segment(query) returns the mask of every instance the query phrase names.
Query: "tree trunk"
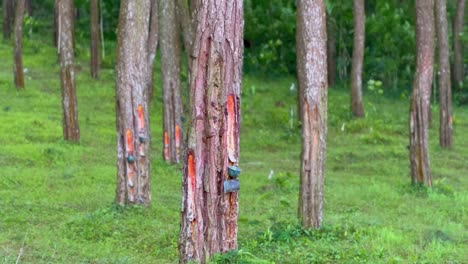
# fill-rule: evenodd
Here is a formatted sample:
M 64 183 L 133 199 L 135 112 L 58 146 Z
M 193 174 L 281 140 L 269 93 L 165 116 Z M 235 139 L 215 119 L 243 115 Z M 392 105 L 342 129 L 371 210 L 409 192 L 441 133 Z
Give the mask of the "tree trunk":
M 14 78 L 15 86 L 19 89 L 24 89 L 24 76 L 23 72 L 22 53 L 22 26 L 24 10 L 24 4 L 25 4 L 24 0 L 18 0 L 16 3 L 15 21 L 14 44 Z
M 55 47 L 58 48 L 58 41 L 59 23 L 58 4 L 58 0 L 54 0 L 54 12 L 53 31 L 53 36 L 52 34 L 53 39 L 52 39 L 54 48 Z
M 59 54 L 61 77 L 62 97 L 63 119 L 63 133 L 64 139 L 76 142 L 79 141 L 80 135 L 78 120 L 77 102 L 75 82 L 74 63 L 74 54 L 72 38 L 72 33 L 74 29 L 73 20 L 73 0 L 60 0 L 58 4 L 58 9 L 60 29 L 59 33 Z
M 458 0 L 457 5 L 456 12 L 453 24 L 453 36 L 454 58 L 454 65 L 453 69 L 454 73 L 453 74 L 455 87 L 458 89 L 461 89 L 464 78 L 463 54 L 463 45 L 460 36 L 461 33 L 463 33 L 464 16 L 465 10 L 465 0 Z
M 409 122 L 410 152 L 410 162 L 412 181 L 414 183 L 432 185 L 430 170 L 428 143 L 428 134 L 431 88 L 433 76 L 433 60 L 434 38 L 434 0 L 416 0 L 415 4 L 416 12 L 416 23 L 415 27 L 416 35 L 416 69 L 413 86 L 413 92 L 411 97 L 410 118 Z
M 446 5 L 446 0 L 436 0 L 436 21 L 438 53 L 438 82 L 439 90 L 440 118 L 439 141 L 441 147 L 448 148 L 452 146 L 452 123 L 451 80 L 449 55 L 448 27 Z
M 25 12 L 26 12 L 28 16 L 32 16 L 32 10 L 31 1 L 29 0 L 25 0 Z
M 91 56 L 90 67 L 91 71 L 91 75 L 94 79 L 98 79 L 99 73 L 99 63 L 100 65 L 99 50 L 99 9 L 98 0 L 90 0 L 90 5 L 91 35 L 90 52 Z
M 149 79 L 147 91 L 148 95 L 148 99 L 153 97 L 154 90 L 153 86 L 154 78 L 154 61 L 156 56 L 156 52 L 158 44 L 158 34 L 159 29 L 158 25 L 159 21 L 158 16 L 158 0 L 151 0 L 150 19 L 148 43 L 148 58 L 150 79 Z
M 194 18 L 196 10 L 196 1 L 189 1 L 193 9 L 189 11 L 189 5 L 186 0 L 177 0 L 176 3 L 177 16 L 180 27 L 182 34 L 183 43 L 187 59 L 187 80 L 190 80 L 191 76 L 191 57 L 193 56 L 192 52 L 194 24 Z M 190 81 L 186 82 L 189 83 Z
M 117 42 L 116 85 L 116 104 L 117 146 L 117 178 L 116 203 L 121 205 L 130 204 L 128 205 L 138 204 L 146 205 L 151 201 L 150 190 L 150 163 L 149 155 L 150 145 L 149 114 L 147 94 L 147 90 L 149 79 L 148 52 L 148 44 L 150 9 L 150 0 L 141 0 L 137 1 L 127 0 L 121 0 Z
M 181 230 L 179 240 L 179 258 L 181 263 L 192 261 L 206 263 L 211 255 L 220 252 L 226 252 L 237 248 L 237 230 L 239 181 L 237 181 L 239 156 L 240 102 L 243 44 L 243 0 L 203 0 L 199 6 L 193 47 L 194 55 L 191 60 L 193 70 L 190 85 L 191 122 L 189 126 L 185 162 L 181 219 Z
M 302 225 L 307 228 L 312 227 L 316 228 L 320 227 L 322 219 L 323 195 L 325 164 L 326 138 L 327 132 L 327 49 L 325 0 L 315 1 L 298 1 L 297 14 L 297 27 L 296 36 L 298 79 L 299 84 L 302 88 L 303 98 L 302 154 L 299 203 L 298 213 Z
M 163 90 L 163 143 L 163 157 L 166 162 L 178 163 L 180 160 L 182 121 L 181 122 L 182 110 L 182 104 L 180 90 L 180 81 L 181 49 L 179 29 L 177 22 L 175 1 L 160 1 L 161 16 L 160 19 L 160 40 L 162 80 Z
M 6 40 L 11 38 L 12 27 L 14 22 L 14 14 L 15 10 L 14 6 L 14 0 L 3 0 L 2 6 L 3 14 L 3 38 Z
M 193 39 L 193 24 L 194 26 L 193 19 L 193 13 L 191 14 L 189 10 L 189 7 L 186 0 L 177 0 L 176 6 L 178 21 L 179 21 L 183 39 L 184 47 L 185 50 L 187 55 L 187 60 L 190 61 L 189 57 L 192 55 L 191 50 Z M 189 65 L 190 67 L 190 63 L 188 63 Z
M 356 117 L 364 117 L 364 110 L 362 100 L 362 73 L 364 53 L 365 39 L 365 5 L 364 0 L 353 0 L 354 26 L 354 31 L 353 54 L 352 58 L 351 81 L 351 108 L 352 114 Z
M 328 86 L 329 88 L 335 86 L 336 80 L 336 23 L 332 18 L 328 17 L 327 17 L 327 62 L 328 82 Z

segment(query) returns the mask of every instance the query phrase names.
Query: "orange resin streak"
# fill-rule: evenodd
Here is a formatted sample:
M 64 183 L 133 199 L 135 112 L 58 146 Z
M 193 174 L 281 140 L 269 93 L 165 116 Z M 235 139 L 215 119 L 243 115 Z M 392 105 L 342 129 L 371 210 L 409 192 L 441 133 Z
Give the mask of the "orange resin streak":
M 195 161 L 193 157 L 193 154 L 189 154 L 188 159 L 188 185 L 189 187 L 192 192 L 192 194 L 195 189 L 195 180 L 196 174 L 195 165 Z
M 168 131 L 164 132 L 164 156 L 165 160 L 169 160 L 170 159 L 169 146 L 169 137 L 167 132 Z
M 180 129 L 179 125 L 176 125 L 175 130 L 175 143 L 177 149 L 180 145 Z
M 137 109 L 138 115 L 138 119 L 139 127 L 140 129 L 144 129 L 145 125 L 144 116 L 144 111 L 142 106 L 140 105 L 138 105 Z
M 227 111 L 228 115 L 227 118 L 227 124 L 228 150 L 228 154 L 232 156 L 236 156 L 235 153 L 235 137 L 234 133 L 235 121 L 235 102 L 234 95 L 229 95 L 227 99 Z
M 134 150 L 133 140 L 132 133 L 130 129 L 127 129 L 126 135 L 127 149 L 127 154 L 132 154 L 132 153 Z

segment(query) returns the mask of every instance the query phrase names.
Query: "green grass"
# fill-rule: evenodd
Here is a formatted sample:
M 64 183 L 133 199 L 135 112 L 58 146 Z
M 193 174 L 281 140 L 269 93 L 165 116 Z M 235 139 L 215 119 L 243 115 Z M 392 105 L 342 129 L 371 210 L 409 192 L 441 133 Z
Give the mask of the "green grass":
M 296 219 L 299 177 L 300 131 L 296 121 L 290 129 L 289 118 L 290 107 L 295 110 L 296 95 L 288 93 L 292 78 L 265 80 L 246 75 L 243 84 L 241 150 L 241 182 L 239 222 L 239 250 L 213 258 L 218 263 L 466 263 L 468 248 L 467 218 L 468 198 L 468 161 L 468 109 L 455 107 L 454 149 L 444 150 L 438 146 L 438 111 L 433 109 L 434 122 L 430 132 L 430 150 L 434 187 L 430 189 L 410 185 L 407 143 L 408 99 L 386 99 L 381 95 L 365 95 L 366 119 L 356 120 L 350 118 L 348 93 L 343 89 L 332 88 L 329 97 L 329 132 L 327 148 L 324 221 L 321 230 L 303 230 Z M 158 79 L 157 97 L 152 104 L 152 205 L 148 208 L 121 208 L 113 205 L 115 186 L 115 106 L 113 69 L 103 69 L 100 81 L 91 80 L 85 54 L 78 58 L 77 86 L 81 140 L 79 144 L 71 144 L 62 140 L 59 72 L 54 49 L 39 40 L 26 39 L 24 46 L 24 67 L 28 69 L 26 76 L 26 90 L 17 92 L 12 83 L 12 48 L 3 41 L 0 45 L 0 189 L 0 263 L 15 263 L 22 247 L 21 263 L 177 263 L 177 244 L 180 215 L 181 174 L 179 166 L 165 164 L 161 158 L 161 93 Z

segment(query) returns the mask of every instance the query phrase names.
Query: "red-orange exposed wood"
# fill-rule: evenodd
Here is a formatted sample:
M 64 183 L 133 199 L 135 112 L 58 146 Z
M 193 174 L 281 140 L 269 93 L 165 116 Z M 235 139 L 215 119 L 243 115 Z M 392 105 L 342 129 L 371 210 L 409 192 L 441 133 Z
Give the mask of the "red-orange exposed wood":
M 130 129 L 127 129 L 126 136 L 126 141 L 127 145 L 126 146 L 127 154 L 128 154 L 132 153 L 133 155 L 134 147 L 132 133 Z
M 135 163 L 134 150 L 133 136 L 130 129 L 127 129 L 126 134 L 126 153 L 127 161 L 126 163 L 128 175 L 128 180 L 127 184 L 128 188 L 128 198 L 132 203 L 134 200 L 134 196 L 135 192 L 134 188 L 135 184 L 134 180 L 135 176 L 135 168 L 134 161 Z
M 169 141 L 169 137 L 167 131 L 165 131 L 164 134 L 164 158 L 166 161 L 170 160 L 170 156 Z
M 188 166 L 188 173 L 189 185 L 193 191 L 194 190 L 195 190 L 196 177 L 195 162 L 193 156 L 193 154 L 189 154 L 188 159 L 188 163 L 187 168 Z
M 137 108 L 138 116 L 138 125 L 141 130 L 144 130 L 145 126 L 144 117 L 144 111 L 142 106 L 140 105 L 139 104 Z
M 175 140 L 176 156 L 177 162 L 179 162 L 180 152 L 181 133 L 181 131 L 179 125 L 176 125 L 175 130 Z
M 227 144 L 228 152 L 229 165 L 233 165 L 237 162 L 236 151 L 236 136 L 235 132 L 236 118 L 236 112 L 235 108 L 236 108 L 235 96 L 232 94 L 228 96 L 227 101 L 227 136 L 228 140 Z

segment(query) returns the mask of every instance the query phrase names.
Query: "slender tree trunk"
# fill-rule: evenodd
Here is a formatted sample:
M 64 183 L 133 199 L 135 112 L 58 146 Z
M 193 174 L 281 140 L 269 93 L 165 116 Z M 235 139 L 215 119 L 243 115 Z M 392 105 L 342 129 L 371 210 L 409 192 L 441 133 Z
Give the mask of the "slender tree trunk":
M 152 98 L 153 96 L 154 89 L 153 85 L 154 81 L 154 61 L 156 56 L 156 52 L 158 44 L 158 37 L 159 29 L 158 25 L 159 21 L 158 10 L 158 0 L 151 0 L 150 23 L 148 42 L 148 55 L 149 71 L 150 77 L 147 90 L 148 94 L 148 99 Z
M 183 181 L 183 191 L 181 221 L 181 230 L 179 240 L 179 257 L 181 264 L 191 261 L 206 263 L 214 253 L 231 251 L 237 248 L 237 230 L 239 181 L 237 179 L 239 156 L 240 98 L 243 46 L 243 0 L 203 0 L 199 6 L 193 49 L 194 55 L 191 59 L 193 73 L 190 84 L 191 94 L 191 121 L 188 132 L 188 142 Z
M 410 152 L 410 162 L 412 181 L 414 183 L 432 185 L 430 170 L 428 143 L 429 111 L 430 111 L 430 98 L 433 75 L 434 31 L 434 0 L 416 0 L 415 4 L 416 12 L 416 23 L 415 27 L 416 35 L 416 69 L 413 86 L 413 92 L 411 97 L 410 118 L 409 122 Z
M 80 133 L 78 121 L 78 116 L 76 92 L 75 82 L 74 61 L 74 54 L 72 38 L 72 33 L 74 29 L 73 16 L 73 12 L 74 0 L 60 0 L 58 4 L 58 9 L 60 29 L 59 33 L 59 55 L 61 75 L 62 98 L 63 118 L 63 133 L 64 139 L 77 142 L 80 138 Z
M 196 1 L 192 1 L 188 4 L 186 0 L 176 0 L 176 4 L 177 16 L 180 27 L 182 34 L 183 44 L 187 59 L 187 80 L 190 80 L 191 76 L 191 57 L 195 55 L 192 54 L 193 34 L 195 22 L 194 20 L 196 9 Z M 186 86 L 189 86 L 190 81 L 188 81 Z M 189 6 L 192 6 L 193 10 L 190 10 Z
M 364 111 L 362 99 L 362 73 L 364 53 L 365 39 L 365 4 L 364 0 L 353 0 L 354 26 L 354 33 L 353 54 L 352 58 L 351 81 L 351 111 L 355 117 L 364 117 Z
M 99 73 L 100 56 L 99 51 L 99 39 L 100 35 L 99 30 L 99 9 L 98 0 L 90 0 L 90 7 L 91 29 L 91 39 L 90 48 L 91 58 L 90 63 L 91 75 L 94 79 L 98 79 Z
M 54 14 L 53 29 L 53 33 L 52 37 L 53 45 L 54 47 L 58 48 L 58 42 L 59 22 L 58 5 L 58 1 L 60 0 L 54 0 Z
M 24 0 L 18 0 L 16 3 L 15 25 L 14 42 L 14 78 L 15 86 L 19 89 L 24 89 L 24 76 L 23 72 L 22 53 L 22 26 L 24 10 L 24 4 L 25 4 Z
M 3 0 L 2 6 L 3 14 L 3 38 L 6 40 L 11 38 L 12 29 L 14 21 L 14 14 L 15 10 L 14 7 L 14 0 Z
M 162 80 L 163 88 L 163 140 L 163 156 L 166 162 L 178 163 L 180 160 L 182 121 L 181 122 L 182 110 L 182 104 L 180 90 L 180 83 L 181 49 L 179 29 L 177 22 L 175 1 L 160 1 L 161 16 L 160 19 L 160 40 Z
M 193 14 L 190 13 L 189 7 L 186 0 L 176 0 L 176 7 L 178 20 L 180 24 L 184 46 L 187 56 L 187 60 L 190 61 L 189 57 L 192 55 L 191 50 L 193 39 L 193 24 L 194 26 L 193 19 Z M 190 66 L 190 63 L 187 64 Z
M 327 20 L 327 60 L 328 70 L 327 68 L 328 74 L 328 86 L 329 88 L 335 86 L 336 80 L 336 25 L 332 18 L 328 17 Z
M 150 9 L 150 0 L 121 0 L 117 44 L 116 85 L 117 167 L 117 178 L 116 203 L 121 205 L 130 204 L 128 205 L 139 204 L 146 205 L 151 201 L 150 190 L 150 161 L 149 157 L 150 143 L 149 114 L 147 94 L 147 89 L 150 76 L 148 62 L 148 44 Z
M 32 16 L 32 10 L 31 1 L 29 0 L 25 0 L 25 12 L 26 12 L 28 16 Z
M 452 146 L 452 109 L 451 80 L 449 55 L 448 27 L 446 5 L 446 0 L 436 0 L 436 21 L 438 53 L 438 78 L 439 94 L 440 116 L 439 142 L 441 147 L 448 148 Z
M 463 31 L 464 18 L 465 8 L 465 0 L 458 0 L 457 5 L 456 12 L 453 23 L 453 36 L 454 58 L 454 65 L 453 70 L 454 84 L 457 89 L 461 89 L 464 78 L 463 55 L 463 45 L 461 40 L 460 35 Z
M 327 127 L 327 48 L 325 0 L 312 1 L 300 0 L 297 7 L 297 28 L 296 35 L 298 82 L 302 88 L 303 98 L 302 154 L 299 202 L 298 214 L 302 225 L 307 228 L 312 227 L 316 228 L 320 227 L 322 220 L 323 197 Z

